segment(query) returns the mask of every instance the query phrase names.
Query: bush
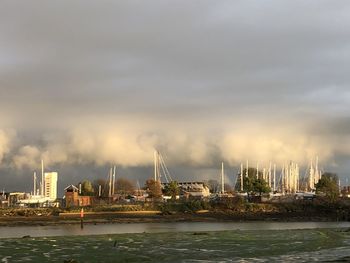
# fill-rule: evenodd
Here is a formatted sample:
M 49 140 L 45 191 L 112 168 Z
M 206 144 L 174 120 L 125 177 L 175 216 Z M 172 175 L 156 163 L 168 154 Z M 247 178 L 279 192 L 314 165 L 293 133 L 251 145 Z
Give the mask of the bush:
M 211 208 L 210 204 L 209 203 L 202 200 L 187 200 L 189 201 L 177 202 L 172 202 L 162 203 L 158 205 L 158 209 L 164 214 L 171 214 L 175 212 L 187 213 L 190 212 L 195 212 L 199 210 L 207 210 Z
M 94 207 L 93 210 L 95 212 L 110 212 L 127 211 L 140 211 L 144 210 L 142 206 L 140 205 L 112 205 L 110 206 L 102 206 Z

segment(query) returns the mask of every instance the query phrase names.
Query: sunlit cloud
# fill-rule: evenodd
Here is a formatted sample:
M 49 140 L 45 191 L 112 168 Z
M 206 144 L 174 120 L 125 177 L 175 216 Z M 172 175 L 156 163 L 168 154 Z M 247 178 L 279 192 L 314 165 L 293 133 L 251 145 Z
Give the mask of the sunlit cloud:
M 38 168 L 42 158 L 49 169 L 69 168 L 68 174 L 74 173 L 81 178 L 80 169 L 85 166 L 88 174 L 94 168 L 116 164 L 125 168 L 146 169 L 152 166 L 154 149 L 160 150 L 172 168 L 189 169 L 194 173 L 208 177 L 213 169 L 222 161 L 233 167 L 249 159 L 254 166 L 257 161 L 263 165 L 272 162 L 280 165 L 292 160 L 304 166 L 317 155 L 324 165 L 345 176 L 349 166 L 347 161 L 350 157 L 349 92 L 350 74 L 349 45 L 350 5 L 345 1 L 330 2 L 324 1 L 267 1 L 263 3 L 256 1 L 152 1 L 143 2 L 79 1 L 35 2 L 30 0 L 25 2 L 5 1 L 0 7 L 0 58 L 0 148 L 1 176 L 11 181 Z

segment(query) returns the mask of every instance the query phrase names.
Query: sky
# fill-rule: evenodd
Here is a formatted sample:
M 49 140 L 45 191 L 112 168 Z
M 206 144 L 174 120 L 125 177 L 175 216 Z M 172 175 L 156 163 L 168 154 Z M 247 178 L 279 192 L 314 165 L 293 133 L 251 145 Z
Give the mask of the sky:
M 322 170 L 336 172 L 344 183 L 349 174 L 350 140 L 350 75 L 347 71 L 350 67 L 350 2 L 338 0 L 213 1 L 197 0 L 82 1 L 0 0 L 0 188 L 31 190 L 33 170 L 40 171 L 40 160 L 44 159 L 46 170 L 59 171 L 59 187 L 84 179 L 106 178 L 110 166 L 116 163 L 119 176 L 142 182 L 152 175 L 153 155 L 154 148 L 160 150 L 174 178 L 178 180 L 204 180 L 218 177 L 221 161 L 225 162 L 227 178 L 232 181 L 240 164 L 248 159 L 255 166 L 256 161 L 262 167 L 271 161 L 281 167 L 285 162 L 296 161 L 305 170 L 311 159 L 318 156 Z

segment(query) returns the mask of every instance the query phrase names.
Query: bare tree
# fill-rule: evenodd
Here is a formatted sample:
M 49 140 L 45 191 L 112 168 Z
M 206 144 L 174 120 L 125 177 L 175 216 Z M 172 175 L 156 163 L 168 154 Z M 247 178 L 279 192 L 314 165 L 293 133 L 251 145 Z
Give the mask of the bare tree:
M 133 194 L 134 190 L 136 189 L 135 184 L 131 181 L 127 179 L 123 178 L 118 178 L 116 182 L 116 187 L 115 185 L 116 193 L 123 195 L 128 195 Z
M 150 198 L 158 199 L 162 197 L 162 194 L 161 185 L 159 181 L 156 181 L 152 179 L 148 179 L 146 182 L 145 187 Z

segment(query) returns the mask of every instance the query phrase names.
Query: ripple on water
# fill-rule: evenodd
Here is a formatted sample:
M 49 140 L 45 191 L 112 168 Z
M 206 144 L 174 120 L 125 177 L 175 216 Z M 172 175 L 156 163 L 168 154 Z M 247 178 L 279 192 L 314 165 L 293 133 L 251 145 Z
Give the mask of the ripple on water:
M 5 262 L 6 263 L 10 261 L 7 261 L 13 257 L 10 256 L 6 256 L 2 258 L 1 261 L 1 262 Z
M 327 259 L 329 261 L 339 258 L 350 257 L 349 240 L 349 234 L 338 232 L 334 230 L 281 230 L 270 231 L 265 230 L 263 231 L 236 231 L 210 232 L 206 235 L 193 235 L 193 233 L 178 233 L 132 234 L 70 237 L 58 237 L 54 239 L 36 238 L 35 240 L 11 239 L 1 241 L 4 248 L 0 248 L 1 262 L 16 262 L 32 260 L 34 262 L 62 262 L 68 259 L 74 259 L 80 262 L 113 262 L 117 256 L 120 262 L 229 262 L 307 262 Z

